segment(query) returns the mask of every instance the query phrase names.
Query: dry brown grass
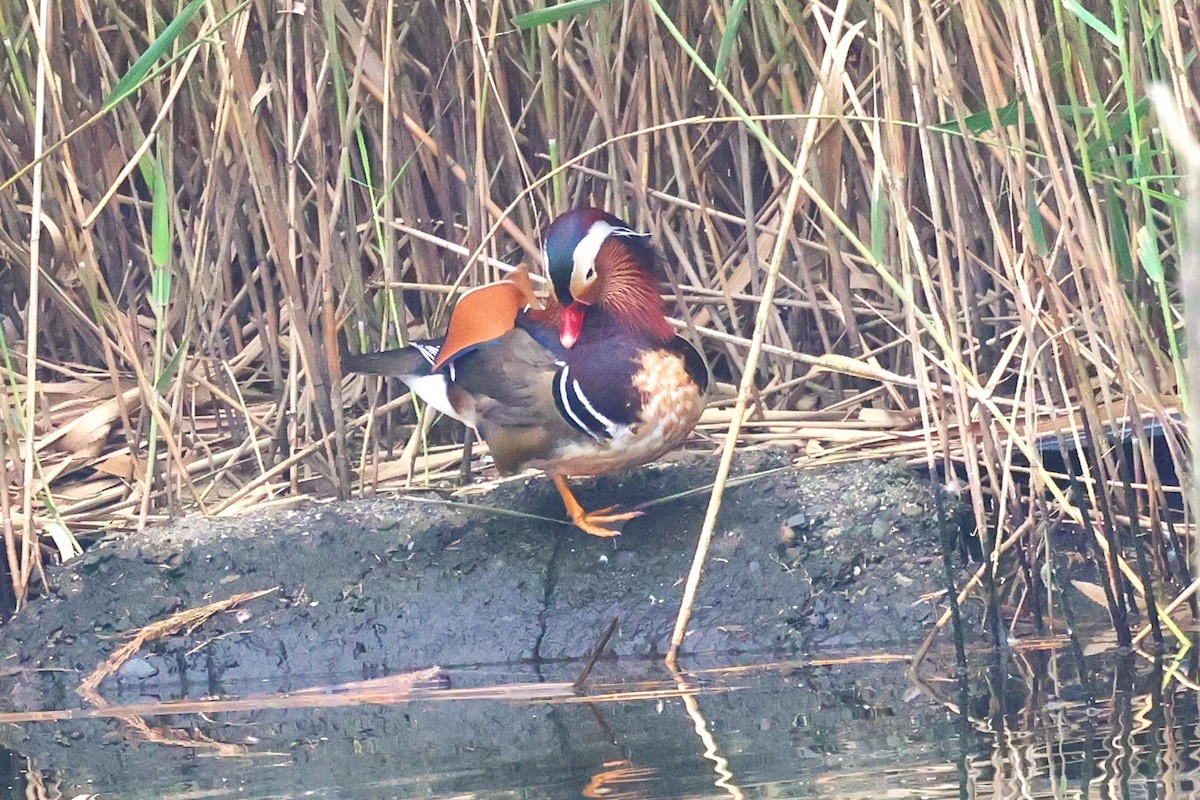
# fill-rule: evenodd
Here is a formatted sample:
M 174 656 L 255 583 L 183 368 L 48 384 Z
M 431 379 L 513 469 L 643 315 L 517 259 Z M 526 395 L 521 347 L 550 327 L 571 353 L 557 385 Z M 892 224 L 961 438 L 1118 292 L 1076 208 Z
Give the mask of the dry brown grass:
M 742 441 L 789 443 L 806 464 L 894 455 L 963 475 L 988 548 L 1021 530 L 1016 603 L 1048 592 L 1032 565 L 1052 558 L 1039 520 L 1076 520 L 1142 575 L 1184 581 L 1168 551 L 1189 528 L 1167 525 L 1168 498 L 1144 435 L 1128 459 L 1113 447 L 1091 449 L 1065 492 L 1040 465 L 1038 441 L 1102 442 L 1125 421 L 1159 424 L 1176 463 L 1183 463 L 1178 315 L 1175 167 L 1143 100 L 1150 79 L 1165 81 L 1188 123 L 1196 126 L 1195 2 L 1145 4 L 1093 27 L 1060 4 L 984 1 L 669 3 L 627 0 L 524 32 L 511 23 L 525 2 L 205 2 L 141 87 L 123 102 L 103 104 L 120 78 L 181 10 L 181 1 L 0 3 L 0 311 L 3 315 L 3 516 L 10 590 L 21 603 L 46 557 L 69 558 L 82 538 L 187 511 L 221 515 L 312 496 L 336 496 L 456 473 L 460 453 L 450 426 L 413 427 L 406 397 L 378 407 L 374 383 L 338 374 L 338 337 L 357 349 L 436 331 L 452 287 L 474 285 L 537 255 L 539 233 L 556 212 L 585 202 L 602 205 L 654 234 L 673 265 L 672 307 L 681 327 L 702 344 L 723 384 L 740 381 L 771 254 L 782 256 Z M 700 430 L 717 437 L 729 427 L 732 392 L 716 399 Z M 1132 584 L 1115 576 L 1106 589 L 1119 628 Z M 696 61 L 716 65 L 723 34 L 735 25 L 717 91 Z M 797 214 L 783 213 L 793 181 L 801 187 Z M 693 58 L 669 32 L 668 20 L 697 52 Z

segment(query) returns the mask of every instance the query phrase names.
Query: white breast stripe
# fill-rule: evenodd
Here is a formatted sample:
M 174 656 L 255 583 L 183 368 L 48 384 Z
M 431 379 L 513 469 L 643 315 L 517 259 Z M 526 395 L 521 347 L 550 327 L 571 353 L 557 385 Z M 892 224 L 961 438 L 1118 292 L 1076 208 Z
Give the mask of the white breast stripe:
M 577 380 L 572 379 L 572 386 L 576 395 L 591 415 L 604 426 L 610 438 L 614 436 L 616 428 L 616 424 L 600 412 L 593 406 L 586 396 Z
M 599 441 L 600 437 L 579 415 L 576 409 L 572 407 L 568 393 L 569 367 L 564 367 L 559 373 L 559 379 L 557 389 L 560 409 L 566 413 L 574 427 Z

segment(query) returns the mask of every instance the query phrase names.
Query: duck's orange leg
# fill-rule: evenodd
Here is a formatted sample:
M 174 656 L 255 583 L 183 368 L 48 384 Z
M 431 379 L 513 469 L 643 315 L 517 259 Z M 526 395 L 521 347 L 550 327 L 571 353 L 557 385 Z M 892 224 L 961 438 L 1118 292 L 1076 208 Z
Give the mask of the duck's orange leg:
M 574 496 L 565 478 L 560 475 L 553 475 L 552 480 L 562 499 L 567 512 L 574 524 L 590 535 L 607 538 L 618 536 L 621 532 L 600 526 L 601 524 L 628 520 L 642 515 L 642 511 L 611 513 L 617 506 L 612 506 L 592 512 L 585 512 Z

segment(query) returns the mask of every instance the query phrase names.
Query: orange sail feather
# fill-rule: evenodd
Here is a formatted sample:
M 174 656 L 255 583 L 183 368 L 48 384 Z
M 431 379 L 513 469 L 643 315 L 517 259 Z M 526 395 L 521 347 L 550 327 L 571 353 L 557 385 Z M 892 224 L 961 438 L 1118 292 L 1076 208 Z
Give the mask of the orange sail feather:
M 522 266 L 505 279 L 470 290 L 461 296 L 452 312 L 445 339 L 431 368 L 435 372 L 457 354 L 473 346 L 496 339 L 513 329 L 518 314 L 536 303 L 527 267 Z

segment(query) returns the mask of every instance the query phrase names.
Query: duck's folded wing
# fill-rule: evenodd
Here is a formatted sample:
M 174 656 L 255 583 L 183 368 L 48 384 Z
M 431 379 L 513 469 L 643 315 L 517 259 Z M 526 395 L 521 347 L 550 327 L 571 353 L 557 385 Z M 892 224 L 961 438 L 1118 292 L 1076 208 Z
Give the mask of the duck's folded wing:
M 582 434 L 561 415 L 554 396 L 555 378 L 563 366 L 554 355 L 521 329 L 516 329 L 500 339 L 478 348 L 470 354 L 453 362 L 456 368 L 456 379 L 450 388 L 452 402 L 472 416 L 476 428 L 487 443 L 501 474 L 513 474 L 529 467 L 544 467 L 554 463 L 562 450 L 584 441 Z
M 527 269 L 522 267 L 505 279 L 465 292 L 452 311 L 445 339 L 417 342 L 407 347 L 369 354 L 343 356 L 342 364 L 346 370 L 399 378 L 429 405 L 473 427 L 479 426 L 470 392 L 456 390 L 457 364 L 482 347 L 489 347 L 514 329 L 518 315 L 535 301 Z
M 498 339 L 479 346 L 470 353 L 451 362 L 456 371 L 452 391 L 462 392 L 473 398 L 478 419 L 489 427 L 511 427 L 543 425 L 558 417 L 550 387 L 558 364 L 554 356 L 523 330 L 515 329 Z

